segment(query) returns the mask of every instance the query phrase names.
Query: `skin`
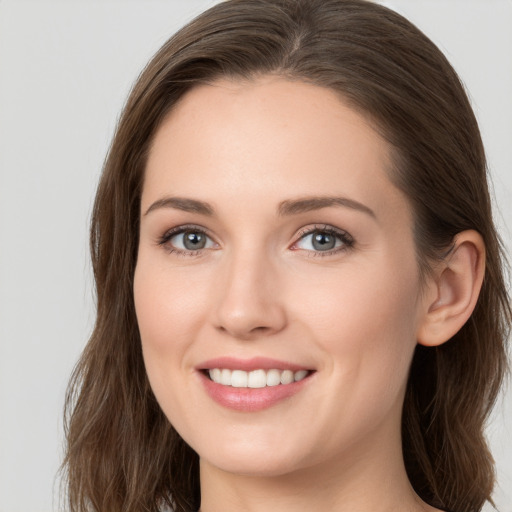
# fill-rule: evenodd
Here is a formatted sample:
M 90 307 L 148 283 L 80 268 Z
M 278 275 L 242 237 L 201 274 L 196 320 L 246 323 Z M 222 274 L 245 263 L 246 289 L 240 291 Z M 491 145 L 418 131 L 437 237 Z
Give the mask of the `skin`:
M 178 104 L 156 133 L 148 160 L 141 202 L 140 242 L 134 287 L 135 303 L 147 373 L 160 406 L 180 434 L 200 455 L 202 511 L 405 511 L 436 510 L 420 501 L 407 480 L 401 452 L 400 417 L 410 362 L 419 337 L 428 345 L 428 322 L 440 289 L 428 285 L 422 293 L 414 244 L 412 212 L 406 197 L 389 181 L 390 148 L 363 117 L 343 103 L 334 92 L 312 85 L 268 76 L 249 82 L 220 81 L 192 89 Z M 205 392 L 195 367 L 204 360 L 224 356 L 246 359 L 261 356 L 283 360 L 316 370 L 299 393 L 259 412 L 234 411 L 217 404 Z M 373 214 L 343 204 L 283 216 L 276 213 L 281 202 L 309 197 L 344 197 L 370 208 Z M 338 241 L 338 251 L 326 255 L 314 248 L 304 230 L 328 226 L 350 233 L 353 245 Z M 200 226 L 209 235 L 207 246 L 196 253 L 180 251 L 181 236 L 160 243 L 168 230 L 184 225 Z M 209 202 L 213 215 L 183 210 L 160 201 L 171 196 Z M 478 266 L 471 249 L 461 253 Z

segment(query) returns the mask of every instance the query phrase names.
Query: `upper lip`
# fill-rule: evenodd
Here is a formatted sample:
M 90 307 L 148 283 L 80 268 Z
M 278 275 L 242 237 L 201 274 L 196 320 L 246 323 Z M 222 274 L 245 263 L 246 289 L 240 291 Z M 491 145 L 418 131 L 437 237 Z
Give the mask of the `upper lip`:
M 255 357 L 248 359 L 240 359 L 232 357 L 217 357 L 219 358 L 210 359 L 201 363 L 196 366 L 196 370 L 207 370 L 216 368 L 225 369 L 251 371 L 259 369 L 268 370 L 272 369 L 297 371 L 304 370 L 309 370 L 313 369 L 302 365 L 275 359 L 264 357 Z

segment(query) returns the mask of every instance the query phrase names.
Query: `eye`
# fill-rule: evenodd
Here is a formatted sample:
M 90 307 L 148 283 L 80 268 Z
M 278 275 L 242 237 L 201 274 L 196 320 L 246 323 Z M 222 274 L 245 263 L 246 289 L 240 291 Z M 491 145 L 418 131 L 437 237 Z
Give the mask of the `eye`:
M 216 247 L 215 243 L 205 232 L 205 231 L 197 227 L 190 227 L 182 226 L 169 231 L 165 234 L 159 242 L 159 244 L 167 246 L 171 252 L 175 252 L 187 254 L 194 253 L 203 249 L 208 249 Z
M 354 242 L 352 237 L 346 232 L 329 226 L 317 227 L 313 228 L 301 233 L 299 241 L 295 243 L 293 248 L 322 253 L 331 254 L 352 247 Z

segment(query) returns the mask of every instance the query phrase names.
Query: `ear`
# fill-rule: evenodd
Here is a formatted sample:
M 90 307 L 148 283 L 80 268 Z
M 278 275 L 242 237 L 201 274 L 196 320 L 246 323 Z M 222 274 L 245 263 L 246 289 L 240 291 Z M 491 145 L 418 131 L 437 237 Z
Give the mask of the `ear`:
M 428 284 L 428 290 L 424 297 L 426 301 L 423 315 L 418 328 L 417 339 L 419 344 L 427 346 L 437 346 L 447 341 L 460 330 L 469 318 L 473 311 L 479 295 L 485 272 L 485 246 L 481 235 L 473 230 L 467 230 L 456 235 L 453 248 L 445 260 L 435 269 L 434 276 Z

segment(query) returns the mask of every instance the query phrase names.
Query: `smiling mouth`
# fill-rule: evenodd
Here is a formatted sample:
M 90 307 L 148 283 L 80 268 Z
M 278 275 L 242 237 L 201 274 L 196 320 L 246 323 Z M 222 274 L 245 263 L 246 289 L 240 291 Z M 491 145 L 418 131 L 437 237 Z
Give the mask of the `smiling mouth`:
M 254 389 L 287 385 L 303 380 L 313 372 L 309 370 L 300 370 L 296 371 L 288 370 L 271 369 L 267 370 L 261 369 L 257 369 L 252 371 L 234 370 L 223 368 L 214 368 L 204 370 L 205 375 L 212 381 L 218 384 L 235 388 L 250 388 Z

